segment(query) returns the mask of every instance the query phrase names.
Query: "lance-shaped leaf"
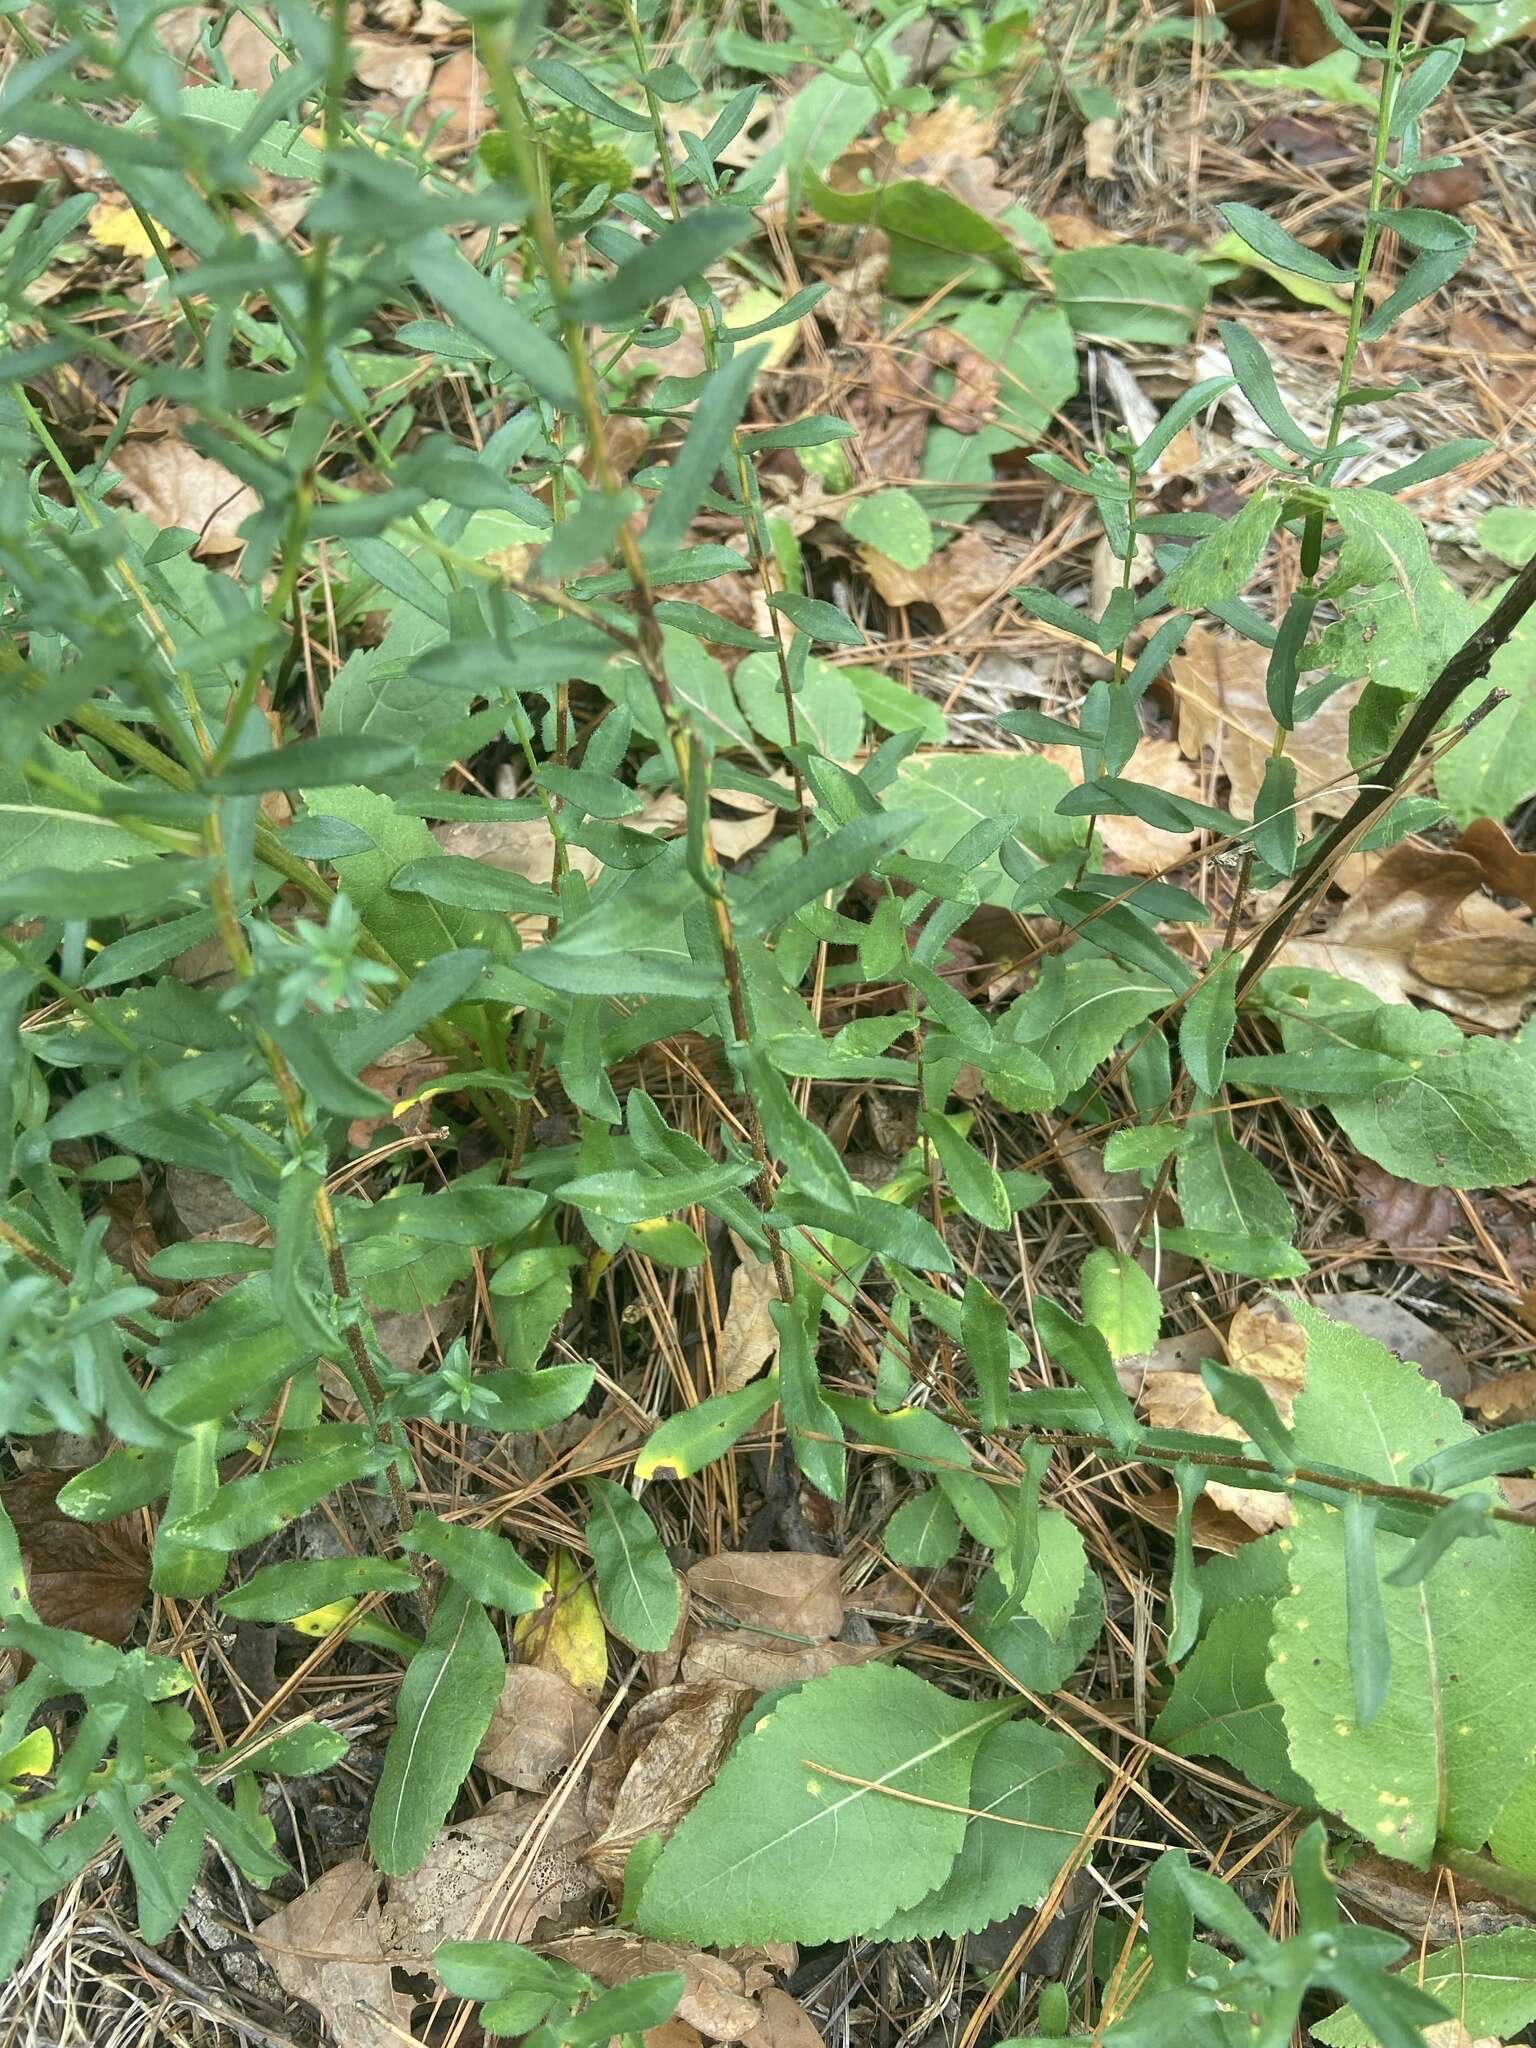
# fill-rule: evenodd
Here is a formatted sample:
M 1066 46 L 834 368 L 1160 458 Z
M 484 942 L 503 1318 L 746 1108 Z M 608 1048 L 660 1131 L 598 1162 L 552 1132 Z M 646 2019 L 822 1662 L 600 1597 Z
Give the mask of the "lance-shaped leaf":
M 659 1651 L 666 1647 L 676 1627 L 680 1607 L 678 1581 L 645 1508 L 619 1485 L 602 1478 L 584 1482 L 589 1501 L 587 1539 L 596 1571 L 598 1599 L 604 1618 L 612 1631 L 639 1651 Z

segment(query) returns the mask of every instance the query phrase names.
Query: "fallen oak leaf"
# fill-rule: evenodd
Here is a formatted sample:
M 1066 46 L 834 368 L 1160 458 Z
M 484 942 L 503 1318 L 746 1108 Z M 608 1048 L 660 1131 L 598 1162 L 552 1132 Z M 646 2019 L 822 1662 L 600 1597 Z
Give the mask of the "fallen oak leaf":
M 526 1791 L 541 1791 L 572 1763 L 598 1726 L 598 1708 L 560 1672 L 537 1664 L 512 1662 L 508 1667 L 503 1691 L 494 1708 L 474 1761 L 491 1776 Z
M 112 468 L 133 508 L 158 527 L 190 530 L 199 535 L 193 553 L 220 556 L 243 547 L 239 527 L 260 505 L 254 489 L 238 480 L 226 467 L 177 440 L 127 441 L 112 456 Z

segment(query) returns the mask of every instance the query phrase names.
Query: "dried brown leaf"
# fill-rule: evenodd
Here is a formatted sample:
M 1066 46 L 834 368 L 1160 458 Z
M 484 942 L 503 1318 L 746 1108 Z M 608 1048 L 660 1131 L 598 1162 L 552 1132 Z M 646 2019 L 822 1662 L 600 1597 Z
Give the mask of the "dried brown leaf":
M 758 1259 L 735 1239 L 740 1260 L 732 1276 L 728 1308 L 722 1327 L 716 1362 L 720 1392 L 738 1391 L 777 1359 L 780 1336 L 768 1310 L 779 1297 L 772 1264 Z
M 257 494 L 222 465 L 177 440 L 127 441 L 116 451 L 111 463 L 134 510 L 160 528 L 184 528 L 199 534 L 193 552 L 199 555 L 219 556 L 244 546 L 237 529 L 258 507 Z
M 570 1801 L 555 1814 L 527 1876 L 509 1889 L 510 1873 L 523 1862 L 519 1852 L 529 1831 L 545 1819 L 543 1800 L 509 1792 L 493 1798 L 478 1814 L 445 1827 L 415 1870 L 392 1880 L 378 1926 L 386 1954 L 402 1959 L 431 1957 L 443 1942 L 476 1938 L 528 1939 L 540 1921 L 557 1916 L 566 1904 L 590 1896 L 594 1883 L 581 1857 L 591 1838 L 585 1822 Z
M 411 2001 L 395 1992 L 381 1940 L 375 1895 L 380 1877 L 359 1857 L 334 1865 L 295 1900 L 267 1919 L 259 1930 L 264 1952 L 284 1991 L 316 2008 L 337 2048 L 397 2048 L 410 2020 Z
M 1308 1346 L 1305 1331 L 1279 1308 L 1244 1306 L 1236 1311 L 1226 1333 L 1227 1361 L 1231 1368 L 1259 1378 L 1272 1379 L 1298 1388 L 1305 1383 Z
M 968 530 L 917 570 L 905 570 L 870 547 L 859 547 L 859 559 L 879 595 L 890 605 L 905 606 L 920 603 L 934 606 L 946 630 L 958 627 L 978 609 L 994 600 L 1017 572 L 1016 559 L 992 547 L 978 535 Z
M 676 2015 L 715 2041 L 732 2042 L 744 2039 L 761 2021 L 758 2003 L 747 1994 L 744 1972 L 726 1960 L 677 1945 L 646 1941 L 615 1932 L 579 1934 L 546 1943 L 546 1950 L 585 1972 L 607 1987 L 622 1983 L 634 1977 L 664 1971 L 679 1971 L 685 1980 Z
M 432 128 L 434 150 L 454 151 L 475 143 L 496 123 L 485 102 L 490 85 L 476 49 L 472 46 L 454 51 L 434 72 L 424 105 L 415 114 L 413 124 L 423 132 Z
M 1357 1205 L 1367 1234 L 1394 1247 L 1410 1248 L 1442 1245 L 1452 1228 L 1461 1220 L 1462 1212 L 1452 1190 L 1425 1187 L 1397 1179 L 1372 1162 L 1362 1161 L 1356 1172 Z
M 1283 956 L 1292 964 L 1320 968 L 1360 983 L 1388 1003 L 1420 999 L 1493 1030 L 1515 1028 L 1536 992 L 1536 932 L 1481 893 L 1482 870 L 1473 856 L 1433 846 L 1411 836 L 1387 853 L 1322 935 L 1290 941 Z
M 354 71 L 360 82 L 374 90 L 388 94 L 403 103 L 426 92 L 433 79 L 433 59 L 431 51 L 376 37 L 355 37 L 351 44 Z
M 1536 910 L 1536 854 L 1522 851 L 1516 847 L 1503 827 L 1491 819 L 1478 819 L 1471 822 L 1461 834 L 1456 850 L 1476 858 L 1488 888 L 1497 894 L 1515 897 Z
M 1170 668 L 1179 703 L 1178 746 L 1195 760 L 1206 747 L 1231 784 L 1231 807 L 1239 816 L 1251 816 L 1275 731 L 1264 688 L 1269 655 L 1264 649 L 1231 634 L 1196 627 Z M 1293 734 L 1288 756 L 1296 763 L 1301 801 L 1297 816 L 1304 831 L 1314 813 L 1341 815 L 1352 799 L 1355 787 L 1348 775 L 1339 783 L 1340 766 L 1348 762 L 1348 714 L 1362 687 L 1354 683 L 1337 692 Z
M 631 1716 L 620 1741 L 619 1763 L 624 1772 L 602 1831 L 587 1852 L 587 1860 L 618 1897 L 622 1891 L 624 1870 L 631 1848 L 651 1831 L 667 1838 L 711 1782 L 734 1741 L 741 1722 L 754 1697 L 752 1689 L 720 1680 L 666 1687 L 643 1702 L 649 1716 L 638 1730 L 639 1712 Z
M 1464 1405 L 1489 1423 L 1518 1423 L 1536 1419 L 1536 1369 L 1526 1369 L 1506 1374 L 1473 1390 L 1464 1397 Z
M 114 1645 L 124 1643 L 133 1630 L 149 1587 L 149 1561 L 136 1516 L 89 1524 L 67 1517 L 57 1505 L 57 1493 L 74 1474 L 69 1470 L 40 1469 L 16 1475 L 0 1486 L 0 1502 L 16 1529 L 31 1602 L 41 1622 L 54 1627 L 72 1629 Z
M 1169 1372 L 1149 1376 L 1140 1391 L 1140 1405 L 1149 1425 L 1222 1437 L 1241 1443 L 1248 1434 L 1238 1423 L 1219 1413 L 1198 1374 Z M 1212 1480 L 1205 1491 L 1213 1506 L 1237 1517 L 1258 1533 L 1288 1526 L 1291 1517 L 1289 1497 Z M 1269 1393 L 1283 1422 L 1290 1423 L 1296 1387 L 1283 1381 L 1254 1375 Z
M 476 1755 L 476 1763 L 491 1776 L 527 1791 L 541 1791 L 574 1760 L 597 1726 L 598 1710 L 589 1699 L 558 1673 L 532 1664 L 510 1664 L 502 1691 Z
M 762 2016 L 757 2027 L 745 2039 L 751 2048 L 822 2048 L 822 2037 L 797 2000 L 784 1990 L 770 1985 L 759 1993 L 759 2002 Z
M 749 1632 L 737 1630 L 702 1630 L 695 1633 L 682 1656 L 682 1677 L 689 1683 L 719 1678 L 762 1692 L 824 1676 L 831 1671 L 859 1664 L 880 1653 L 880 1645 L 867 1646 L 828 1642 L 801 1646 L 777 1644 Z
M 693 1596 L 723 1610 L 745 1627 L 771 1631 L 777 1637 L 795 1637 L 811 1641 L 835 1638 L 843 1624 L 844 1610 L 838 1559 L 801 1552 L 722 1553 L 693 1565 L 686 1574 Z
M 1458 1347 L 1398 1301 L 1368 1290 L 1329 1296 L 1318 1305 L 1331 1320 L 1343 1322 L 1384 1344 L 1401 1358 L 1417 1365 L 1420 1371 L 1453 1399 L 1462 1398 L 1470 1384 L 1470 1373 Z

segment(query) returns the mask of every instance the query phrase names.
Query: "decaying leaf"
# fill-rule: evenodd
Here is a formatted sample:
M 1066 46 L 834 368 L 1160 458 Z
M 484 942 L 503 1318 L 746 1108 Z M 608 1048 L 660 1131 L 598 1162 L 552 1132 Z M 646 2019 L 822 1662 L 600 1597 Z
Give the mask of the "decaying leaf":
M 639 1976 L 664 1971 L 679 1971 L 684 1977 L 684 1990 L 675 2016 L 697 2027 L 708 2038 L 726 2043 L 742 2040 L 761 2022 L 758 2004 L 748 1993 L 744 1971 L 724 1958 L 669 1944 L 641 1940 L 615 1932 L 574 1935 L 546 1944 L 548 1952 L 586 1972 L 607 1987 Z
M 767 1630 L 777 1638 L 798 1638 L 802 1641 L 830 1640 L 843 1626 L 844 1609 L 838 1560 L 801 1552 L 723 1553 L 693 1565 L 687 1574 L 690 1589 L 696 1598 L 726 1612 L 745 1628 Z
M 552 1589 L 552 1598 L 542 1609 L 519 1616 L 514 1626 L 513 1641 L 518 1660 L 561 1675 L 579 1691 L 598 1699 L 607 1680 L 608 1661 L 606 1633 L 593 1588 L 583 1573 L 581 1565 L 569 1551 L 559 1550 L 552 1555 L 544 1573 Z
M 1216 766 L 1231 781 L 1231 808 L 1238 816 L 1251 817 L 1275 730 L 1265 694 L 1267 651 L 1234 635 L 1198 627 L 1190 633 L 1170 669 L 1179 701 L 1178 744 L 1193 759 L 1209 748 Z M 1361 689 L 1354 683 L 1337 692 L 1292 735 L 1288 753 L 1298 768 L 1299 824 L 1305 830 L 1314 814 L 1341 815 L 1353 798 L 1355 783 L 1348 773 L 1341 774 L 1348 761 L 1348 715 Z
M 0 1486 L 0 1501 L 16 1530 L 21 1549 L 30 1600 L 41 1622 L 54 1627 L 72 1629 L 116 1646 L 126 1641 L 133 1629 L 149 1587 L 149 1560 L 136 1516 L 89 1524 L 67 1517 L 57 1506 L 57 1494 L 74 1473 L 68 1470 L 39 1470 L 18 1474 Z
M 433 58 L 430 50 L 408 46 L 377 37 L 355 37 L 351 43 L 353 68 L 359 82 L 403 102 L 415 98 L 426 91 L 433 78 Z
M 760 1261 L 733 1235 L 739 1262 L 732 1275 L 728 1306 L 717 1352 L 718 1391 L 738 1391 L 771 1365 L 778 1355 L 779 1335 L 768 1308 L 779 1297 L 772 1262 Z
M 1357 1204 L 1367 1233 L 1393 1247 L 1407 1248 L 1440 1246 L 1463 1215 L 1453 1190 L 1427 1187 L 1397 1179 L 1372 1162 L 1362 1161 L 1356 1173 Z
M 666 1687 L 647 1696 L 626 1720 L 611 1768 L 618 1784 L 603 1828 L 585 1855 L 616 1896 L 622 1893 L 624 1870 L 631 1848 L 651 1831 L 667 1837 L 710 1783 L 731 1746 L 754 1695 L 751 1689 L 720 1680 Z
M 259 1929 L 263 1951 L 284 1991 L 316 2008 L 337 2048 L 398 2048 L 410 2020 L 410 2001 L 394 1990 L 380 1935 L 380 1912 L 375 1897 L 380 1877 L 362 1858 L 351 1858 L 330 1868 L 299 1897 L 267 1919 Z
M 1295 1397 L 1304 1383 L 1306 1354 L 1304 1335 L 1299 1351 L 1289 1335 L 1286 1320 L 1269 1310 L 1249 1310 L 1236 1316 L 1227 1341 L 1229 1367 L 1255 1378 L 1268 1392 L 1283 1422 L 1290 1424 Z M 1244 1442 L 1247 1433 L 1240 1424 L 1219 1413 L 1197 1371 L 1148 1374 L 1137 1396 L 1146 1419 L 1153 1427 L 1185 1430 Z M 1289 1497 L 1212 1480 L 1204 1490 L 1213 1507 L 1236 1517 L 1260 1534 L 1290 1524 Z
M 719 1678 L 763 1693 L 825 1675 L 831 1671 L 866 1662 L 880 1653 L 880 1645 L 863 1646 L 832 1642 L 781 1645 L 753 1632 L 742 1630 L 700 1630 L 693 1635 L 682 1656 L 682 1678 L 690 1683 Z
M 597 1726 L 598 1713 L 591 1701 L 559 1672 L 534 1663 L 511 1663 L 508 1668 L 504 1687 L 476 1756 L 476 1763 L 494 1778 L 527 1791 L 541 1791 L 572 1763 Z
M 1194 1548 L 1226 1556 L 1235 1555 L 1259 1533 L 1240 1517 L 1214 1504 L 1206 1490 L 1194 1504 L 1191 1535 Z M 1167 1535 L 1173 1535 L 1180 1504 L 1176 1490 L 1170 1486 L 1135 1496 L 1135 1510 L 1140 1517 Z
M 1536 993 L 1536 937 L 1529 925 L 1481 893 L 1482 871 L 1476 858 L 1409 838 L 1387 853 L 1321 936 L 1290 941 L 1282 957 L 1296 966 L 1320 968 L 1359 983 L 1387 1002 L 1398 1003 L 1417 998 L 1491 1030 L 1516 1027 Z
M 1457 1346 L 1401 1303 L 1389 1297 L 1367 1290 L 1327 1297 L 1326 1312 L 1331 1321 L 1346 1323 L 1383 1344 L 1403 1359 L 1416 1364 L 1420 1371 L 1452 1398 L 1462 1398 L 1470 1384 L 1470 1371 Z
M 242 547 L 238 528 L 258 507 L 257 494 L 218 462 L 202 455 L 179 439 L 124 442 L 115 452 L 111 463 L 132 506 L 159 527 L 188 529 L 198 534 L 195 554 L 218 556 Z
M 758 2025 L 745 2039 L 749 2048 L 822 2048 L 822 2036 L 797 2000 L 787 1992 L 771 1985 L 759 1994 L 759 2004 L 762 2016 Z
M 523 1868 L 522 1845 L 530 1830 L 542 1823 L 546 1807 L 538 1798 L 510 1792 L 493 1798 L 480 1812 L 444 1828 L 417 1869 L 392 1879 L 378 1922 L 385 1953 L 402 1960 L 430 1957 L 442 1942 L 475 1938 L 527 1941 L 540 1921 L 556 1916 L 566 1904 L 589 1895 L 593 1881 L 581 1856 L 591 1837 L 572 1800 L 556 1813 L 527 1872 L 514 1884 L 513 1873 Z

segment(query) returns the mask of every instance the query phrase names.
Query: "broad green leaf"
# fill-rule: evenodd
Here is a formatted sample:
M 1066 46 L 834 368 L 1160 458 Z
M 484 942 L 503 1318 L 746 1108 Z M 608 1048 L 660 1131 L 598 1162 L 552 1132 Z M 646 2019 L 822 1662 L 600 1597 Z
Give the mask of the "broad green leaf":
M 399 1538 L 402 1550 L 433 1558 L 450 1578 L 477 1602 L 514 1614 L 533 1613 L 547 1604 L 552 1594 L 547 1581 L 524 1563 L 511 1543 L 490 1529 L 478 1529 L 447 1521 L 421 1510 L 409 1530 Z
M 940 1568 L 954 1556 L 961 1538 L 960 1526 L 941 1488 L 933 1487 L 901 1505 L 887 1523 L 882 1540 L 888 1555 L 897 1563 L 913 1569 Z
M 899 179 L 850 193 L 830 187 L 812 172 L 806 184 L 810 203 L 823 220 L 877 227 L 891 239 L 888 289 L 897 297 L 924 298 L 958 282 L 973 289 L 992 290 L 1004 279 L 1021 276 L 1020 260 L 1013 242 L 995 222 L 973 210 L 941 186 L 912 179 Z
M 876 671 L 857 664 L 837 671 L 857 696 L 867 720 L 887 733 L 898 733 L 916 729 L 928 744 L 942 746 L 948 735 L 947 720 L 937 704 Z
M 379 1558 L 363 1557 L 295 1561 L 263 1567 L 243 1584 L 220 1595 L 220 1611 L 237 1619 L 279 1624 L 341 1599 L 372 1591 L 413 1592 L 419 1583 L 410 1567 Z
M 1129 1253 L 1101 1248 L 1090 1251 L 1083 1263 L 1080 1279 L 1084 1320 L 1102 1333 L 1114 1359 L 1149 1353 L 1155 1346 L 1161 1322 L 1161 1301 L 1151 1277 Z
M 1296 1501 L 1287 1560 L 1292 1596 L 1278 1604 L 1268 1683 L 1283 1708 L 1292 1766 L 1314 1786 L 1319 1798 L 1386 1855 L 1423 1864 L 1437 1839 L 1467 1848 L 1481 1848 L 1511 1787 L 1529 1763 L 1528 1717 L 1536 1703 L 1536 1676 L 1508 1617 L 1529 1611 L 1536 1596 L 1536 1541 L 1529 1532 L 1499 1525 L 1490 1541 L 1455 1546 L 1417 1586 L 1380 1588 L 1392 1668 L 1381 1710 L 1363 1727 L 1351 1701 L 1343 1514 L 1314 1501 Z M 1309 1339 L 1307 1384 L 1294 1411 L 1297 1454 L 1302 1463 L 1337 1462 L 1345 1450 L 1363 1476 L 1393 1484 L 1433 1451 L 1473 1435 L 1455 1407 L 1426 1378 L 1373 1340 L 1298 1304 L 1294 1311 Z M 1384 1576 L 1407 1554 L 1411 1539 L 1378 1532 L 1376 1554 Z
M 1209 296 L 1209 283 L 1193 259 L 1163 249 L 1126 243 L 1060 251 L 1051 260 L 1051 275 L 1057 301 L 1076 332 L 1108 341 L 1138 343 L 1150 346 L 1178 347 L 1187 342 Z
M 814 748 L 832 761 L 849 761 L 857 752 L 863 735 L 864 711 L 857 692 L 845 673 L 815 655 L 807 659 L 800 689 L 793 694 L 796 743 Z M 746 655 L 732 677 L 736 695 L 753 731 L 782 749 L 790 744 L 789 721 L 777 656 L 766 652 Z
M 1012 1209 L 1002 1176 L 962 1133 L 948 1116 L 927 1110 L 920 1115 L 919 1128 L 932 1145 L 951 1192 L 967 1216 L 989 1230 L 1005 1230 L 1012 1218 Z
M 833 1941 L 876 1929 L 944 1883 L 962 1846 L 968 1800 L 975 1756 L 987 1731 L 1012 1714 L 1012 1706 L 960 1701 L 902 1669 L 873 1664 L 830 1673 L 783 1697 L 738 1743 L 714 1782 L 667 1842 L 642 1892 L 637 1924 L 645 1937 L 721 1946 L 747 1940 Z
M 1288 1200 L 1262 1161 L 1235 1137 L 1230 1116 L 1218 1110 L 1193 1115 L 1178 1160 L 1176 1185 L 1184 1223 L 1191 1229 L 1235 1238 L 1248 1237 L 1288 1243 L 1294 1231 L 1294 1218 Z
M 414 1869 L 433 1843 L 466 1777 L 505 1680 L 506 1661 L 501 1642 L 482 1606 L 450 1580 L 442 1589 L 422 1648 L 411 1660 L 397 1695 L 395 1721 L 370 1814 L 368 1844 L 377 1866 L 392 1876 Z
M 1036 1621 L 1053 1640 L 1062 1634 L 1076 1610 L 1089 1569 L 1084 1541 L 1078 1526 L 1061 1510 L 1043 1509 L 1038 1516 L 1038 1549 L 1027 1585 L 1021 1590 L 1010 1588 L 1015 1594 L 1017 1611 Z M 1006 1586 L 1009 1578 L 1006 1559 L 1000 1553 L 993 1566 Z
M 1464 826 L 1480 815 L 1502 820 L 1536 791 L 1536 620 L 1528 612 L 1508 642 L 1495 653 L 1482 689 L 1501 688 L 1508 697 L 1451 749 L 1437 766 L 1435 777 L 1437 790 L 1457 822 Z M 1505 592 L 1505 584 L 1475 609 L 1474 617 L 1480 620 Z
M 974 1931 L 1041 1901 L 1077 1843 L 1093 1810 L 1099 1771 L 1092 1758 L 1070 1737 L 1027 1722 L 1013 1721 L 992 1729 L 984 1738 L 975 1760 L 968 1802 L 971 1812 L 960 1853 L 944 1882 L 919 1905 L 889 1920 L 876 1937 L 885 1940 L 915 1940 Z
M 1151 1732 L 1154 1740 L 1181 1756 L 1219 1756 L 1259 1789 L 1300 1805 L 1313 1804 L 1311 1791 L 1290 1767 L 1281 1710 L 1269 1691 L 1266 1678 L 1272 1617 L 1268 1603 L 1241 1599 L 1212 1616 L 1196 1648 L 1180 1668 L 1167 1701 Z
M 1090 1569 L 1085 1574 L 1074 1609 L 1057 1635 L 1051 1636 L 1034 1617 L 1018 1611 L 995 1569 L 983 1574 L 977 1588 L 972 1623 L 980 1644 L 1029 1690 L 1046 1695 L 1058 1689 L 1077 1668 L 1098 1637 L 1104 1621 L 1104 1591 L 1098 1575 Z
M 99 871 L 106 862 L 125 863 L 153 859 L 153 849 L 124 827 L 90 814 L 88 807 L 116 787 L 79 748 L 66 749 L 44 735 L 38 735 L 28 757 L 34 767 L 78 791 L 79 809 L 53 779 L 47 788 L 25 776 L 13 753 L 0 763 L 0 877 L 22 869 L 55 868 Z
M 392 894 L 393 877 L 411 861 L 440 856 L 440 849 L 424 821 L 400 815 L 388 799 L 359 787 L 327 790 L 317 804 L 327 815 L 341 818 L 366 833 L 374 850 L 337 860 L 336 869 L 340 883 L 370 929 L 407 973 L 415 973 L 442 952 L 484 945 L 503 958 L 511 951 L 503 919 L 474 912 L 435 905 L 420 897 Z
M 907 489 L 887 488 L 858 499 L 842 515 L 841 522 L 846 533 L 905 570 L 917 570 L 931 559 L 934 549 L 933 527 L 920 501 Z
M 1513 2039 L 1536 2017 L 1536 1932 L 1527 1927 L 1509 1927 L 1493 1934 L 1472 1935 L 1421 1960 L 1416 1954 L 1402 1967 L 1404 1975 L 1460 2020 L 1467 2038 Z M 1374 2048 L 1378 2037 L 1353 2009 L 1348 2006 L 1311 2026 L 1312 2037 L 1326 2048 Z
M 971 432 L 936 424 L 927 431 L 920 467 L 926 485 L 921 502 L 932 518 L 959 520 L 971 519 L 990 495 L 994 459 L 1010 449 L 1029 445 L 1044 437 L 1055 414 L 1078 389 L 1078 371 L 1072 330 L 1062 310 L 1027 292 L 1013 292 L 966 306 L 947 329 L 999 371 L 996 421 Z M 935 391 L 943 398 L 953 394 L 954 373 L 942 369 L 935 377 Z
M 1239 595 L 1249 582 L 1280 514 L 1281 502 L 1277 494 L 1262 486 L 1250 493 L 1239 512 L 1195 545 L 1161 587 L 1159 595 L 1164 608 L 1205 609 Z
M 907 836 L 906 851 L 917 858 L 944 860 L 966 833 L 985 821 L 1007 819 L 1011 831 L 1044 860 L 1050 861 L 1080 846 L 1084 829 L 1080 823 L 1055 816 L 1054 807 L 1071 785 L 1064 769 L 1038 756 L 1020 753 L 950 751 L 945 753 L 917 752 L 902 760 L 889 794 L 889 802 L 924 812 L 926 822 Z M 1015 891 L 994 855 L 979 864 L 974 875 L 983 900 L 1009 908 Z
M 596 1573 L 598 1600 L 609 1629 L 640 1652 L 665 1650 L 676 1628 L 680 1609 L 678 1580 L 646 1509 L 619 1485 L 601 1478 L 584 1481 L 589 1503 L 587 1538 Z
M 1128 1033 L 1169 1002 L 1167 988 L 1151 976 L 1074 948 L 1067 955 L 1053 954 L 1046 959 L 1033 989 L 1009 1009 L 998 1031 L 1042 1057 L 1056 1079 L 1060 1099 L 1082 1085 Z
M 1336 50 L 1306 66 L 1224 70 L 1219 77 L 1264 92 L 1292 92 L 1329 101 L 1334 104 L 1373 107 L 1378 103 L 1376 89 L 1358 81 L 1360 58 L 1348 50 Z

